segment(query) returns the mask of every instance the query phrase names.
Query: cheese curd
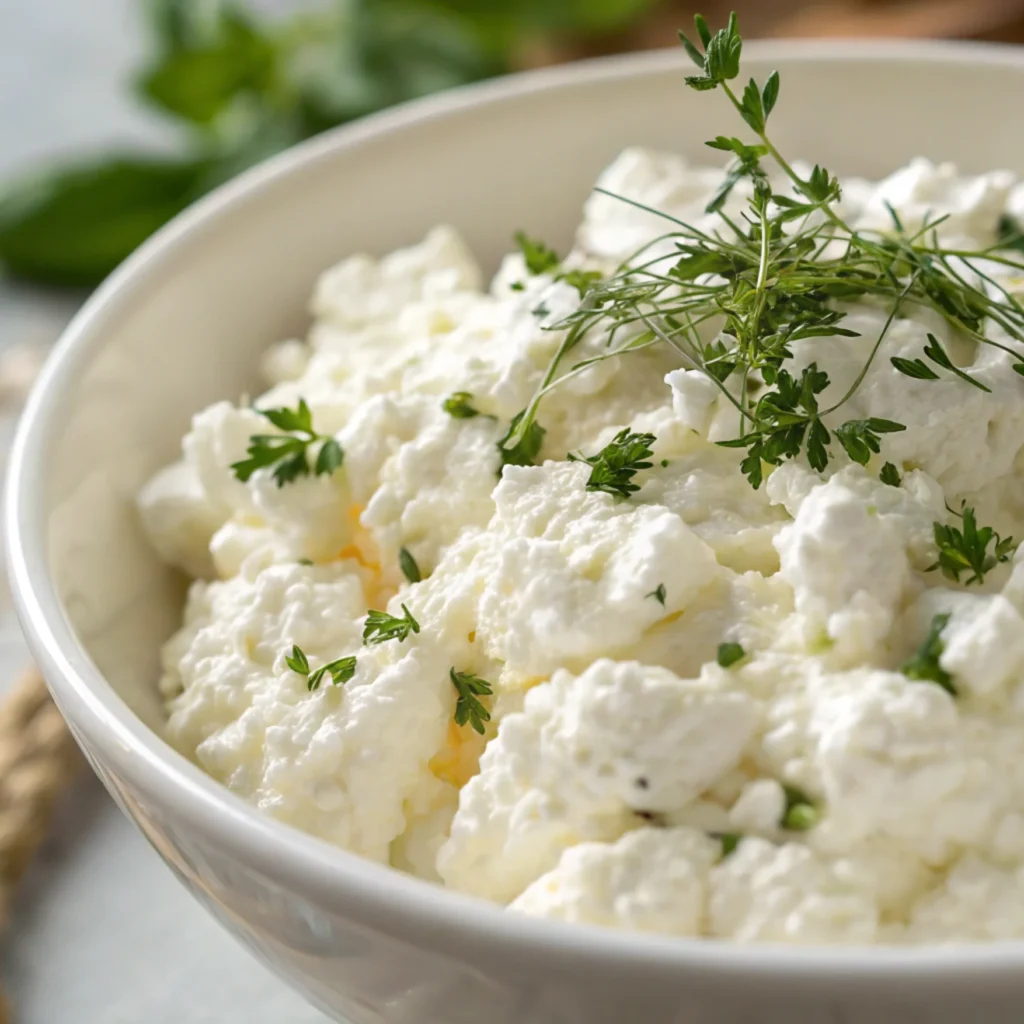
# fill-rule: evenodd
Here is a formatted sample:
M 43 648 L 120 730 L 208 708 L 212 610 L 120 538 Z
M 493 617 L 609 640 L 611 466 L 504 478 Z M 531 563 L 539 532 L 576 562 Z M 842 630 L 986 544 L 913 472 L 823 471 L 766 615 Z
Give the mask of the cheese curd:
M 614 844 L 582 843 L 567 849 L 554 869 L 540 877 L 510 904 L 511 909 L 528 914 L 570 921 L 677 935 L 702 935 L 706 923 L 709 873 L 721 854 L 720 845 L 702 832 L 688 828 L 633 829 Z
M 280 342 L 261 363 L 270 389 L 252 404 L 221 402 L 195 416 L 178 462 L 155 475 L 138 496 L 141 519 L 159 556 L 193 578 L 181 628 L 161 652 L 168 740 L 236 794 L 281 820 L 378 862 L 537 917 L 680 936 L 797 944 L 927 943 L 1024 937 L 1024 560 L 1011 540 L 974 585 L 935 570 L 943 528 L 967 529 L 967 507 L 1004 537 L 1024 535 L 1024 383 L 1013 341 L 996 321 L 982 325 L 997 347 L 957 331 L 934 309 L 908 304 L 897 312 L 871 297 L 835 303 L 844 332 L 791 340 L 786 367 L 796 376 L 813 365 L 830 380 L 816 397 L 829 432 L 849 421 L 898 421 L 857 465 L 836 442 L 822 472 L 799 453 L 752 487 L 741 467 L 746 451 L 719 445 L 745 432 L 735 377 L 721 387 L 668 344 L 643 344 L 642 324 L 570 334 L 586 274 L 607 275 L 639 249 L 672 254 L 663 220 L 610 192 L 714 232 L 722 221 L 705 209 L 723 174 L 670 155 L 631 148 L 603 174 L 567 260 L 538 266 L 522 252 L 506 257 L 489 288 L 458 232 L 446 227 L 387 257 L 352 256 L 326 272 L 315 287 L 309 337 Z M 882 182 L 848 181 L 839 209 L 859 229 L 883 234 L 946 214 L 937 236 L 958 247 L 991 247 L 1003 216 L 1024 211 L 1024 187 L 1003 171 L 971 178 L 920 158 Z M 498 449 L 565 346 L 571 373 L 539 401 L 536 431 L 506 466 Z M 283 476 L 273 460 L 240 472 L 260 436 L 302 438 L 302 460 Z M 595 457 L 625 431 L 645 437 L 625 479 Z M 1021 273 L 990 260 L 976 283 L 993 295 L 1019 294 Z M 938 343 L 962 372 L 902 374 L 898 362 L 930 359 Z M 267 410 L 309 408 L 307 434 L 268 423 Z M 740 181 L 724 212 L 738 220 L 751 192 Z M 704 344 L 715 342 L 720 319 L 699 326 Z M 340 466 L 317 462 L 338 446 Z
M 439 873 L 451 886 L 507 902 L 547 869 L 555 867 L 563 851 L 586 839 L 614 839 L 652 816 L 682 810 L 738 762 L 757 724 L 757 707 L 745 694 L 725 691 L 706 680 L 681 680 L 666 669 L 601 659 L 577 677 L 563 670 L 527 694 L 522 712 L 507 716 L 481 759 L 480 771 L 464 788 L 450 838 L 440 852 Z

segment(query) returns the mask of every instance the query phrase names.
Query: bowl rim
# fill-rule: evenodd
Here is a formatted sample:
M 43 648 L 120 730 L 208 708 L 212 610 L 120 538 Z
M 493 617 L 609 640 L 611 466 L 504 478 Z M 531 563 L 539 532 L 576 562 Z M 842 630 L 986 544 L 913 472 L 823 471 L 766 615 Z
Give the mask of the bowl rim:
M 226 216 L 298 169 L 411 125 L 473 109 L 502 105 L 542 91 L 676 71 L 687 66 L 684 54 L 675 49 L 601 58 L 514 74 L 407 103 L 308 140 L 238 176 L 192 206 L 142 245 L 93 293 L 62 334 L 25 406 L 11 451 L 3 510 L 4 546 L 14 603 L 28 643 L 65 717 L 116 769 L 227 853 L 298 893 L 310 894 L 342 914 L 415 944 L 461 950 L 469 962 L 480 949 L 510 957 L 519 965 L 558 958 L 564 966 L 614 967 L 661 978 L 687 969 L 718 977 L 756 978 L 791 989 L 795 982 L 859 985 L 867 980 L 891 988 L 927 979 L 933 990 L 956 988 L 967 978 L 992 981 L 1024 967 L 1024 941 L 938 947 L 790 947 L 668 937 L 534 919 L 378 865 L 270 818 L 223 787 L 174 750 L 134 714 L 95 667 L 65 617 L 48 564 L 44 475 L 34 472 L 60 433 L 62 399 L 73 387 L 81 369 L 102 346 L 106 327 L 143 288 L 153 286 L 165 265 L 188 238 L 215 230 Z M 1024 49 L 1005 44 L 911 40 L 779 40 L 746 43 L 746 54 L 759 60 L 995 64 L 1024 70 Z

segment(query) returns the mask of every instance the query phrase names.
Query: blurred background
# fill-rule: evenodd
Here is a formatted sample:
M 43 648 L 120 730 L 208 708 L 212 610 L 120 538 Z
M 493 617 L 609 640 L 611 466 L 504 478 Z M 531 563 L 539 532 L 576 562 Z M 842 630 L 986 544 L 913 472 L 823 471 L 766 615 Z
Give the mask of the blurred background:
M 0 462 L 28 387 L 57 334 L 90 290 L 134 247 L 191 201 L 252 163 L 315 133 L 408 99 L 523 68 L 615 52 L 674 45 L 676 28 L 690 24 L 695 6 L 682 0 L 217 0 L 0 0 L 0 299 Z M 48 838 L 9 901 L 20 866 L 5 860 L 5 837 L 0 830 L 0 980 L 19 1024 L 313 1024 L 324 1021 L 247 957 L 188 898 L 86 773 L 69 782 Z M 709 0 L 697 6 L 715 26 L 735 7 L 745 37 L 812 36 L 929 37 L 1024 42 L 1024 0 Z M 0 766 L 3 762 L 5 695 L 27 659 L 8 601 L 0 602 Z M 0 819 L 12 793 L 0 771 Z
M 693 5 L 685 0 L 90 0 L 36 0 L 5 5 L 0 30 L 5 88 L 0 115 L 0 265 L 19 278 L 56 286 L 94 286 L 145 237 L 197 197 L 261 159 L 311 135 L 406 100 L 527 67 L 624 50 L 673 45 L 677 28 L 692 21 Z M 1024 1 L 1014 0 L 707 0 L 703 12 L 713 24 L 722 22 L 735 4 L 745 36 L 920 36 L 1015 40 L 1024 34 Z

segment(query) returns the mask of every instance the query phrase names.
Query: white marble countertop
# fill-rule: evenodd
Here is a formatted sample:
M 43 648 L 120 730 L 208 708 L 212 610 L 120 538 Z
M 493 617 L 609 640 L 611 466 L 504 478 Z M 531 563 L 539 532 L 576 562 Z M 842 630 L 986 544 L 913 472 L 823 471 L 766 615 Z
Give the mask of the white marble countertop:
M 0 943 L 0 979 L 14 1007 L 16 1024 L 293 1024 L 323 1024 L 324 1019 L 259 966 L 193 902 L 90 775 L 69 794 L 53 836 L 20 893 L 11 927 Z M 158 140 L 161 129 L 128 103 L 121 85 L 140 49 L 142 36 L 133 16 L 139 0 L 0 0 L 0 176 L 55 153 Z M 15 344 L 51 341 L 75 307 L 75 302 L 0 281 L 0 352 Z M 28 659 L 7 600 L 0 607 L 0 693 Z M 0 417 L 0 451 L 5 450 L 12 425 Z

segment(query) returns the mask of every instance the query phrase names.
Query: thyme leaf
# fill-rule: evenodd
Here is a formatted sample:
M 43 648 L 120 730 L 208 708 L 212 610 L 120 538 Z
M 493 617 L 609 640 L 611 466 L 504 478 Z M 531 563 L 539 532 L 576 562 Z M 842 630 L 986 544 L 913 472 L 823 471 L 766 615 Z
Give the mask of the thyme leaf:
M 298 645 L 293 645 L 291 652 L 285 656 L 285 661 L 289 669 L 307 678 L 307 689 L 311 692 L 319 688 L 324 677 L 329 675 L 334 686 L 342 685 L 354 677 L 358 659 L 354 656 L 346 656 L 327 663 L 315 670 L 311 670 L 307 655 Z
M 386 612 L 375 610 L 370 610 L 364 625 L 363 642 L 367 645 L 374 645 L 393 640 L 401 642 L 405 641 L 411 632 L 418 634 L 421 627 L 405 604 L 402 604 L 403 617 L 395 617 Z

